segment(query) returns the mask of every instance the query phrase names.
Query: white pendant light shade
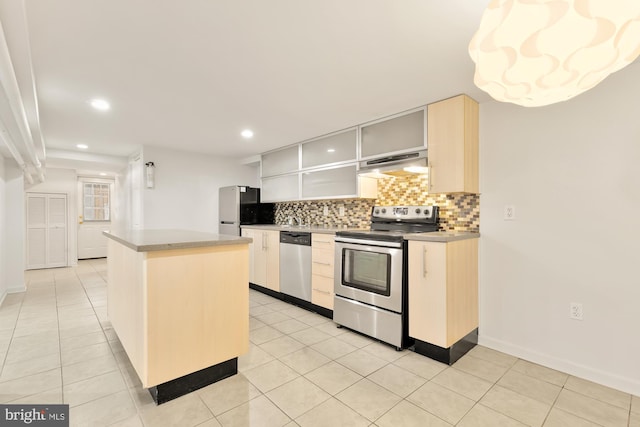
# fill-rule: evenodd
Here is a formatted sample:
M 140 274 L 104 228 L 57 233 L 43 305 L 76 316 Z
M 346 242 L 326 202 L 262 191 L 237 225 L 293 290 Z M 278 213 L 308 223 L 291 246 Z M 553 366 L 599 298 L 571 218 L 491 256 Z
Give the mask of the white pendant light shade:
M 476 65 L 474 83 L 498 101 L 509 102 L 524 106 L 541 106 L 567 100 L 595 86 L 610 74 L 633 62 L 640 54 L 640 0 L 492 0 L 484 13 L 478 30 L 470 42 L 469 53 Z

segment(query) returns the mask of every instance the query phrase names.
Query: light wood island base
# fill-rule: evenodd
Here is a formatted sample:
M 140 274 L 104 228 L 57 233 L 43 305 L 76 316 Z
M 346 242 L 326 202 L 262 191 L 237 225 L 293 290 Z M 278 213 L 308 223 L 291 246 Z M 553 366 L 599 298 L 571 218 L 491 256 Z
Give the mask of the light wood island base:
M 237 373 L 237 357 L 247 352 L 249 345 L 248 333 L 249 327 L 248 276 L 249 266 L 248 243 L 251 239 L 241 238 L 233 242 L 225 236 L 221 243 L 204 246 L 201 240 L 194 248 L 186 244 L 159 245 L 152 247 L 134 244 L 108 235 L 108 311 L 109 319 L 144 387 L 148 388 L 156 403 L 160 404 Z

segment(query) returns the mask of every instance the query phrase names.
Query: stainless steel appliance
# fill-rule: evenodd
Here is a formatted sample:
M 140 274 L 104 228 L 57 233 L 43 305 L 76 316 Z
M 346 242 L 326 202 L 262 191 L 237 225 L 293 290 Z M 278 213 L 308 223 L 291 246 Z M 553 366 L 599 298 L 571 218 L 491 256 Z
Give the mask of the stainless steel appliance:
M 387 207 L 375 206 L 372 210 L 370 231 L 340 231 L 336 233 L 335 272 L 334 322 L 393 345 L 399 349 L 408 345 L 407 326 L 407 245 L 403 234 L 410 233 L 438 231 L 438 206 L 391 206 Z
M 218 234 L 240 235 L 240 225 L 257 224 L 274 224 L 274 204 L 270 203 L 260 203 L 260 189 L 246 186 L 228 186 L 219 188 L 219 221 Z
M 402 176 L 420 173 L 427 173 L 428 169 L 427 150 L 419 150 L 414 152 L 392 155 L 379 158 L 361 161 L 359 167 L 359 175 L 366 175 L 370 173 L 397 176 Z
M 287 295 L 309 302 L 311 301 L 311 267 L 312 263 L 311 256 L 311 232 L 280 231 L 280 292 Z

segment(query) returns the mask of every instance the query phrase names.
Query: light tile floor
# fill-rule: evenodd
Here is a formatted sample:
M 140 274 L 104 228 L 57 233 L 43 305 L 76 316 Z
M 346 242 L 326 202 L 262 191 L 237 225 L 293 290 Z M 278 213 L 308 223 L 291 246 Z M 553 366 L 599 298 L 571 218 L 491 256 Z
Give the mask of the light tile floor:
M 157 407 L 141 385 L 106 317 L 106 260 L 91 260 L 78 263 L 78 267 L 26 272 L 28 290 L 24 293 L 8 295 L 0 309 L 0 403 L 69 403 L 72 426 L 297 426 L 491 426 L 627 426 L 640 427 L 640 398 L 577 378 L 480 346 L 450 367 L 408 351 L 397 352 L 391 347 L 337 326 L 325 318 L 254 291 L 250 292 L 250 352 L 239 358 L 239 374 Z

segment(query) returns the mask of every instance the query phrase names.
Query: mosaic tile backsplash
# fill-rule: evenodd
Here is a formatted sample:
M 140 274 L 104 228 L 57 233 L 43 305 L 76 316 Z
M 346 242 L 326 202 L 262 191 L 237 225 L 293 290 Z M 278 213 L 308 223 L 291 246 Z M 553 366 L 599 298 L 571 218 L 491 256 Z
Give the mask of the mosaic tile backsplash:
M 368 228 L 370 223 L 371 208 L 374 206 L 374 200 L 370 199 L 335 199 L 333 200 L 297 201 L 289 202 L 281 202 L 276 204 L 275 219 L 276 224 L 287 224 L 290 218 L 300 219 L 305 225 L 334 227 L 357 228 Z M 344 205 L 345 216 L 339 216 L 339 209 L 340 205 Z M 324 216 L 324 210 L 326 206 L 328 210 L 328 215 Z
M 378 199 L 342 199 L 307 201 L 282 202 L 276 204 L 275 224 L 287 224 L 290 218 L 299 218 L 305 224 L 315 226 L 368 228 L 370 221 L 371 210 L 374 205 L 386 206 L 399 205 L 437 205 L 440 209 L 440 231 L 456 231 L 479 232 L 479 194 L 428 194 L 426 176 L 419 176 L 393 177 L 378 180 Z M 339 205 L 344 205 L 345 215 L 339 216 Z M 328 215 L 324 215 L 325 206 L 328 211 Z
M 478 194 L 443 193 L 428 193 L 428 183 L 425 175 L 416 175 L 414 176 L 387 178 L 378 180 L 378 198 L 375 203 L 382 206 L 401 205 L 435 205 L 439 207 L 440 223 L 439 229 L 443 231 L 456 231 L 479 232 L 480 218 L 480 198 Z

